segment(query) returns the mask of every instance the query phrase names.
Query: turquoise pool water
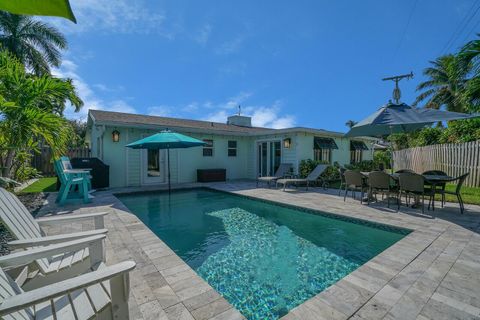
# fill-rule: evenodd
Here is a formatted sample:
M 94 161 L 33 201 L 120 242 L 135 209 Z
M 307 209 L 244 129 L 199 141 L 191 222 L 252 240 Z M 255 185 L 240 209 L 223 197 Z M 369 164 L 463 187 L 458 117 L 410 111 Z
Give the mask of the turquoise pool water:
M 118 195 L 119 199 L 205 280 L 249 319 L 276 319 L 284 315 L 290 310 L 342 278 L 405 236 L 409 231 L 307 210 L 284 206 L 203 188 L 175 191 L 169 197 L 168 193 L 150 193 Z

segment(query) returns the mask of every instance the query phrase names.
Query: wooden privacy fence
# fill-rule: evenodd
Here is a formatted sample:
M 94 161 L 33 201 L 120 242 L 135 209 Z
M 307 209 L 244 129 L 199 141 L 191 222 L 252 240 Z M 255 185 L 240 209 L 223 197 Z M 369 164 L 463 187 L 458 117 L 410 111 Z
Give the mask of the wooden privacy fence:
M 31 165 L 36 169 L 41 172 L 42 176 L 54 176 L 55 174 L 52 158 L 52 153 L 50 147 L 46 146 L 40 148 L 40 153 L 34 153 L 32 158 Z M 91 153 L 89 147 L 78 147 L 80 148 L 75 148 L 68 150 L 66 155 L 70 158 L 77 158 L 90 157 Z
M 468 172 L 470 173 L 465 182 L 465 186 L 480 187 L 480 140 L 472 142 L 455 144 L 445 144 L 435 145 L 405 149 L 393 152 L 394 170 L 405 169 L 411 169 L 418 173 L 421 173 L 428 170 L 441 170 L 452 176 L 458 176 Z

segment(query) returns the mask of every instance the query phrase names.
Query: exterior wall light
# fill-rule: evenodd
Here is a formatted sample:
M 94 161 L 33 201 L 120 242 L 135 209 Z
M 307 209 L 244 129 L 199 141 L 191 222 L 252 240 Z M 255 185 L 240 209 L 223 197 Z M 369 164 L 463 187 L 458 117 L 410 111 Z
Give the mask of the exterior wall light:
M 289 149 L 290 149 L 291 145 L 291 138 L 286 138 L 283 140 L 284 148 Z
M 120 132 L 118 130 L 114 130 L 112 133 L 112 141 L 115 142 L 119 142 L 120 138 Z

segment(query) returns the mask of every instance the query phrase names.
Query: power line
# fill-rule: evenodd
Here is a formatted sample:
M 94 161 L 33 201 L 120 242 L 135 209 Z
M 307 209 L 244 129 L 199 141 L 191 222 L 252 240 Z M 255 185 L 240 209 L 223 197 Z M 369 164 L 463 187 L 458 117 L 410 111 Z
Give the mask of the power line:
M 400 49 L 404 39 L 407 31 L 412 19 L 414 11 L 415 11 L 417 4 L 419 0 L 415 0 L 414 5 L 413 5 L 408 18 L 407 23 L 403 31 L 402 35 L 394 53 L 393 59 L 394 61 L 396 57 L 399 50 Z
M 480 9 L 480 5 L 474 10 L 475 6 L 480 3 L 480 0 L 476 0 L 469 9 L 460 23 L 457 27 L 452 35 L 449 40 L 443 48 L 441 52 L 442 55 L 446 53 L 456 41 L 460 36 L 473 18 Z
M 477 28 L 478 27 L 480 26 L 480 19 L 479 19 L 476 24 L 472 27 L 463 40 L 462 43 L 466 43 L 472 33 L 474 33 L 474 32 Z

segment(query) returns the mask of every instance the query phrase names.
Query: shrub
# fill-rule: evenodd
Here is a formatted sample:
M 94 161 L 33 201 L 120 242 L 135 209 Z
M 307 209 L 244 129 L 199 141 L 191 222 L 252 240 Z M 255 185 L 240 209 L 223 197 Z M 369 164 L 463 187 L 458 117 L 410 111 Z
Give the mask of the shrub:
M 410 147 L 419 147 L 437 144 L 439 144 L 444 131 L 442 127 L 429 127 L 415 132 L 410 135 L 409 144 Z
M 407 148 L 409 148 L 409 135 L 405 133 L 395 133 L 397 134 L 392 134 L 388 136 L 388 141 L 393 144 L 394 151 L 395 150 L 399 150 Z
M 381 169 L 386 168 L 390 168 L 391 160 L 391 151 L 389 150 L 379 150 L 374 152 L 373 156 L 374 162 L 375 167 Z
M 300 175 L 303 179 L 304 178 L 310 174 L 318 164 L 329 164 L 328 162 L 324 161 L 317 161 L 310 159 L 306 160 L 302 160 L 300 163 Z M 321 177 L 326 181 L 336 181 L 340 179 L 340 176 L 338 171 L 339 165 L 335 161 L 334 165 L 331 165 L 327 167 L 325 171 L 321 174 Z
M 17 181 L 23 182 L 29 180 L 33 178 L 37 178 L 41 176 L 37 169 L 34 168 L 26 164 L 25 164 L 23 165 L 22 165 L 16 170 L 15 175 Z
M 461 143 L 479 140 L 480 138 L 480 119 L 476 118 L 477 119 L 473 119 L 454 121 L 450 122 L 448 128 L 444 129 L 442 134 L 440 138 L 440 143 Z
M 368 172 L 373 170 L 378 169 L 378 167 L 373 160 L 365 160 L 358 163 L 353 164 L 345 165 L 345 168 L 349 170 L 362 171 Z
M 315 168 L 317 165 L 322 164 L 328 164 L 328 162 L 322 161 L 317 161 L 310 159 L 306 159 L 308 160 L 303 160 L 300 162 L 299 171 L 300 177 L 304 178 L 308 176 Z

